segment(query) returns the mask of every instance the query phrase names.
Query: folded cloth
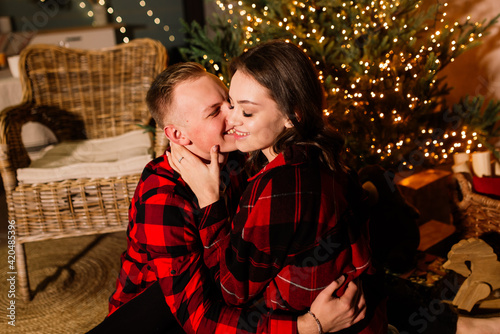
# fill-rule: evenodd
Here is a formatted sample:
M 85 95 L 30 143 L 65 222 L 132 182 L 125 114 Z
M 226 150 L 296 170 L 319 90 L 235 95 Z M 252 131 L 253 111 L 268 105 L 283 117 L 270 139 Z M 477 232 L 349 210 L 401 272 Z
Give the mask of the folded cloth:
M 118 177 L 141 172 L 144 167 L 151 159 L 151 142 L 149 134 L 140 129 L 118 136 L 100 139 L 83 140 L 59 143 L 46 151 L 41 158 L 33 161 L 29 167 L 17 170 L 18 180 L 23 183 L 41 183 L 83 178 L 81 177 L 95 178 Z

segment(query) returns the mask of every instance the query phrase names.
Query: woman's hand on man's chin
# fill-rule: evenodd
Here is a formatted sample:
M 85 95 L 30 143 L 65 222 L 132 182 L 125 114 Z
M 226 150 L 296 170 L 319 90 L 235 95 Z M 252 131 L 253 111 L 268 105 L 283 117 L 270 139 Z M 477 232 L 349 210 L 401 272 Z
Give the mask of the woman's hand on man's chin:
M 180 174 L 183 180 L 187 183 L 198 199 L 199 207 L 203 208 L 217 201 L 220 195 L 219 191 L 220 187 L 220 167 L 218 162 L 219 150 L 218 144 L 213 146 L 210 152 L 211 161 L 207 165 L 198 157 L 184 147 L 170 142 L 171 151 L 166 153 L 169 164 L 174 170 Z

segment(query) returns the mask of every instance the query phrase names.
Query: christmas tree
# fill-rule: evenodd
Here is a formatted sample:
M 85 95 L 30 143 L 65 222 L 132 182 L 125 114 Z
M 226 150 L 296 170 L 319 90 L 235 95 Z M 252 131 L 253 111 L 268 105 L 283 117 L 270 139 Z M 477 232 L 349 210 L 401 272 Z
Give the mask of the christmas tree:
M 206 28 L 195 23 L 187 27 L 189 47 L 180 50 L 186 59 L 199 62 L 227 83 L 229 61 L 257 43 L 271 39 L 283 39 L 302 47 L 316 66 L 327 95 L 327 108 L 324 112 L 328 119 L 346 137 L 346 147 L 357 167 L 374 163 L 404 169 L 412 169 L 420 165 L 446 162 L 454 151 L 468 151 L 491 145 L 491 138 L 500 135 L 498 127 L 500 104 L 492 101 L 486 108 L 481 97 L 465 98 L 456 106 L 448 107 L 444 98 L 450 89 L 437 74 L 463 52 L 475 45 L 497 19 L 486 22 L 446 22 L 446 2 L 424 9 L 420 0 L 391 0 L 381 1 L 359 0 L 311 0 L 293 1 L 280 0 L 228 1 L 216 0 L 220 11 Z

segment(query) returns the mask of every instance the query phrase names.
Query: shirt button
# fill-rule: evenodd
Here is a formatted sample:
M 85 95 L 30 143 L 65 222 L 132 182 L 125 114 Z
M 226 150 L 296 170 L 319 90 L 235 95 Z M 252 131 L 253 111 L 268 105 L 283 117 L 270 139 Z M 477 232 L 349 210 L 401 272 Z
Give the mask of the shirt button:
M 171 274 L 174 275 L 176 274 L 176 270 L 171 270 Z

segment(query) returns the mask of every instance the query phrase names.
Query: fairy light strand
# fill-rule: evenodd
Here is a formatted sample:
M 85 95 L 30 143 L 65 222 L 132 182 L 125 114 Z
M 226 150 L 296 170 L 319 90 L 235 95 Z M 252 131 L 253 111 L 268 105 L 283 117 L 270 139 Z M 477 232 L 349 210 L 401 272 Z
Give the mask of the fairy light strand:
M 411 89 L 413 82 L 433 76 L 448 62 L 452 62 L 467 46 L 482 37 L 481 33 L 470 32 L 466 41 L 458 42 L 453 35 L 458 33 L 459 22 L 445 23 L 447 2 L 438 7 L 435 23 L 422 28 L 429 36 L 419 39 L 422 44 L 416 55 L 402 51 L 396 55 L 394 50 L 401 48 L 402 43 L 415 42 L 415 36 L 411 35 L 413 28 L 406 24 L 399 28 L 400 34 L 392 39 L 394 49 L 387 53 L 384 60 L 374 63 L 367 59 L 361 59 L 356 63 L 341 63 L 336 72 L 333 83 L 339 82 L 339 77 L 350 77 L 350 71 L 355 71 L 362 76 L 354 79 L 341 92 L 340 85 L 334 85 L 327 90 L 331 96 L 341 96 L 346 106 L 345 115 L 351 114 L 353 108 L 366 108 L 374 104 L 394 98 L 384 87 L 392 87 L 393 93 L 403 97 L 407 105 L 383 112 L 379 111 L 368 115 L 371 122 L 388 126 L 403 126 L 405 122 L 404 110 L 415 111 L 421 108 L 435 108 L 438 102 L 435 97 L 428 98 L 414 93 Z M 245 4 L 241 1 L 228 3 L 217 0 L 216 5 L 223 12 L 241 17 L 238 22 L 234 22 L 234 27 L 240 26 L 244 32 L 244 45 L 250 47 L 258 40 L 257 36 L 261 25 L 273 25 L 290 34 L 288 42 L 292 41 L 309 53 L 307 40 L 313 40 L 321 44 L 339 35 L 342 49 L 354 48 L 357 38 L 372 29 L 391 29 L 399 25 L 397 17 L 388 13 L 395 13 L 401 4 L 397 1 L 373 1 L 368 5 L 362 6 L 351 1 L 343 1 L 341 5 L 345 10 L 338 10 L 335 18 L 339 23 L 322 26 L 318 21 L 321 14 L 327 11 L 326 7 L 316 7 L 307 1 L 292 1 L 286 8 L 283 17 L 270 17 L 267 5 L 256 11 L 257 4 Z M 476 135 L 470 135 L 465 129 L 460 136 L 447 132 L 440 134 L 434 129 L 422 129 L 419 147 L 426 158 L 441 162 L 449 158 L 452 153 L 458 150 L 470 151 L 481 146 Z M 383 160 L 392 156 L 404 146 L 414 143 L 416 138 L 406 138 L 400 137 L 393 142 L 382 143 L 373 142 L 370 149 Z M 315 63 L 319 71 L 319 78 L 324 84 L 328 74 L 321 70 L 324 66 L 319 59 Z M 440 49 L 448 47 L 451 55 L 448 59 L 441 59 Z M 470 23 L 469 16 L 463 27 L 475 26 L 480 27 L 480 23 Z M 333 110 L 325 109 L 324 114 L 328 116 L 333 114 Z M 432 88 L 437 82 L 433 78 L 428 84 Z M 373 19 L 370 23 L 365 20 L 368 15 Z M 419 8 L 419 3 L 415 3 L 415 8 Z M 423 68 L 429 69 L 425 74 Z M 350 11 L 350 18 L 346 11 Z M 225 79 L 219 74 L 221 80 Z
M 159 26 L 161 23 L 161 19 L 157 16 L 155 16 L 153 9 L 149 8 L 145 0 L 140 0 L 138 5 L 146 10 L 146 15 L 150 18 L 151 18 L 154 24 Z M 170 42 L 174 42 L 176 38 L 174 34 L 170 34 L 168 38 Z M 170 31 L 170 29 L 169 25 L 163 25 L 163 29 L 166 33 Z
M 96 5 L 105 6 L 107 13 L 114 16 L 114 21 L 119 24 L 124 24 L 122 16 L 116 14 L 115 9 L 109 4 L 104 0 L 99 0 Z M 138 4 L 141 7 L 146 9 L 146 16 L 151 19 L 154 24 L 160 26 L 162 23 L 160 17 L 154 15 L 154 11 L 148 7 L 145 0 L 141 0 Z M 81 1 L 78 6 L 83 10 L 85 10 L 87 16 L 92 18 L 94 15 L 93 9 L 87 9 L 93 7 L 93 4 L 88 1 Z M 129 38 L 125 35 L 127 31 L 126 26 L 119 27 L 119 32 L 123 35 L 121 40 L 125 43 L 129 43 Z M 170 33 L 168 40 L 173 43 L 176 39 L 174 34 Z M 164 32 L 170 32 L 170 26 L 165 24 L 162 28 Z
M 113 7 L 104 0 L 100 0 L 96 3 L 89 3 L 87 6 L 87 3 L 83 1 L 79 2 L 79 6 L 82 10 L 86 10 L 86 12 L 87 16 L 91 18 L 94 17 L 95 13 L 92 9 L 96 5 L 102 6 L 105 7 L 106 11 L 109 15 L 111 15 L 115 14 L 115 11 Z M 126 35 L 125 37 L 126 29 L 124 26 L 119 29 L 119 32 L 123 35 L 122 40 L 124 43 L 128 43 L 129 39 Z M 118 23 L 122 23 L 122 19 L 121 16 L 116 16 L 114 20 Z M 91 8 L 87 10 L 87 7 Z

